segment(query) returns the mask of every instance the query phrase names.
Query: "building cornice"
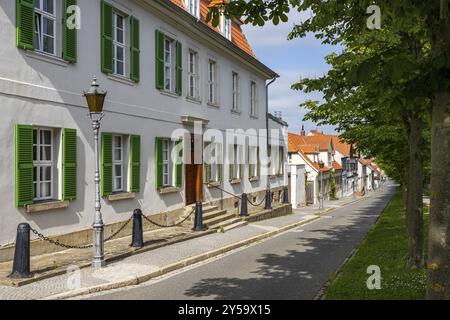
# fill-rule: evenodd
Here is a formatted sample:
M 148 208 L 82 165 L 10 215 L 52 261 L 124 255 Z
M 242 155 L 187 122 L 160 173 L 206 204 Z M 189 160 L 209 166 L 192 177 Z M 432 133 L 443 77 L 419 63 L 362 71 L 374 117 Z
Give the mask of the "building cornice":
M 211 28 L 200 20 L 178 6 L 171 1 L 165 0 L 136 0 L 136 2 L 150 9 L 151 12 L 163 17 L 164 21 L 176 27 L 186 33 L 190 33 L 194 36 L 200 38 L 206 42 L 211 46 L 215 46 L 218 51 L 227 54 L 245 65 L 254 72 L 267 80 L 279 77 L 279 75 L 261 62 L 238 47 L 233 43 Z

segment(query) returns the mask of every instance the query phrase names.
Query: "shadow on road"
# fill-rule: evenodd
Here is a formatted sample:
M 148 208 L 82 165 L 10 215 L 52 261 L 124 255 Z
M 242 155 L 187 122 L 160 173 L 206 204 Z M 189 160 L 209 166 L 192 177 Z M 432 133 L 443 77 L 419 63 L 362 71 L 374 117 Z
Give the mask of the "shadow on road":
M 256 260 L 259 267 L 251 272 L 252 278 L 223 277 L 203 279 L 184 292 L 185 297 L 197 299 L 206 298 L 212 299 L 287 299 L 313 299 L 332 273 L 338 269 L 345 259 L 359 243 L 373 224 L 394 193 L 390 192 L 380 196 L 366 205 L 364 201 L 330 213 L 334 221 L 332 227 L 327 227 L 331 222 L 323 219 L 316 222 L 308 229 L 301 233 L 291 233 L 292 244 L 286 246 L 286 251 L 281 254 L 263 254 L 262 258 Z M 274 242 L 281 241 L 280 237 L 270 240 Z M 351 213 L 345 210 L 353 210 Z

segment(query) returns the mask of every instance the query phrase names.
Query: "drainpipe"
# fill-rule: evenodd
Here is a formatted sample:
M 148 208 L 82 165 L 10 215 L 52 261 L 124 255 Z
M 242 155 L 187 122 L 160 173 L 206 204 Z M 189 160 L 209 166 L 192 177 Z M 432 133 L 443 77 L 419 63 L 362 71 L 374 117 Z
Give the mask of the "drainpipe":
M 276 79 L 280 76 L 275 76 L 270 82 L 266 84 L 266 137 L 266 149 L 268 153 L 270 143 L 269 140 L 269 97 L 268 99 L 269 91 L 269 86 L 276 81 Z M 267 176 L 267 191 L 271 192 L 270 191 L 270 179 L 268 174 Z

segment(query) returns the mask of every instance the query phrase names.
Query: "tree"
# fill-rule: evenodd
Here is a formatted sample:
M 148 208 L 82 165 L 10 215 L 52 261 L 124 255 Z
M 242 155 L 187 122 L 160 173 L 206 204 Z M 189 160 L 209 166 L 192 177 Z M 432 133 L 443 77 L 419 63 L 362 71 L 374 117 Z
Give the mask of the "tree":
M 426 108 L 428 102 L 425 98 L 429 96 L 432 108 L 431 189 L 430 236 L 429 249 L 427 297 L 431 299 L 441 299 L 450 298 L 450 125 L 450 94 L 449 90 L 450 66 L 450 22 L 448 8 L 448 0 L 419 1 L 409 0 L 392 1 L 380 0 L 379 3 L 383 9 L 383 20 L 388 22 L 390 36 L 398 37 L 400 41 L 389 56 L 392 60 L 384 61 L 380 55 L 376 60 L 385 63 L 382 68 L 399 81 L 398 86 L 402 83 L 401 79 L 406 77 L 402 94 L 396 94 L 389 99 L 399 99 L 397 104 L 388 104 L 392 107 L 411 107 L 409 135 L 411 139 L 418 136 L 423 120 L 419 115 L 422 108 Z M 303 37 L 309 32 L 313 32 L 325 43 L 349 45 L 357 41 L 365 31 L 366 10 L 373 1 L 339 0 L 322 1 L 318 0 L 236 0 L 221 8 L 214 8 L 209 16 L 214 19 L 222 10 L 227 17 L 243 17 L 245 22 L 260 26 L 271 19 L 276 25 L 280 20 L 286 22 L 290 6 L 300 10 L 311 10 L 313 15 L 295 27 L 290 38 Z M 361 75 L 370 74 L 373 69 L 381 67 L 379 63 L 372 64 L 368 61 L 359 68 Z M 416 162 L 410 166 L 415 169 L 421 160 L 416 151 L 411 151 L 411 159 Z M 406 94 L 415 88 L 420 90 L 419 99 L 412 99 Z M 419 46 L 420 55 L 413 60 L 418 64 L 402 57 L 412 57 Z M 420 197 L 416 194 L 414 198 L 409 198 L 408 203 L 414 203 L 415 207 Z M 388 44 L 393 39 L 388 38 Z

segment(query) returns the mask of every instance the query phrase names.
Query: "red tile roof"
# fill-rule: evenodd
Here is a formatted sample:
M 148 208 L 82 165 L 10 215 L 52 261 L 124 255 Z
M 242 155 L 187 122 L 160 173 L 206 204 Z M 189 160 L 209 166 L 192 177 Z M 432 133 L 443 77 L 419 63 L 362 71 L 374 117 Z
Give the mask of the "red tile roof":
M 288 133 L 288 153 L 299 153 L 305 160 L 311 166 L 316 170 L 319 171 L 320 167 L 318 163 L 311 160 L 306 154 L 315 154 L 319 153 L 318 149 L 320 148 L 316 145 L 311 145 L 303 144 L 304 141 L 302 139 L 304 136 L 297 135 L 292 133 Z M 327 166 L 324 166 L 323 171 L 327 173 L 330 169 Z
M 332 165 L 334 170 L 342 170 L 342 166 L 338 163 L 335 161 L 333 161 Z
M 241 28 L 241 24 L 237 21 L 233 20 L 231 24 L 231 39 L 232 43 L 245 52 L 253 57 L 256 57 L 251 48 Z M 200 21 L 206 24 L 211 28 L 216 31 L 220 33 L 219 29 L 212 26 L 211 21 L 207 23 L 206 21 L 206 17 L 209 11 L 208 6 L 212 6 L 217 5 L 223 3 L 224 0 L 212 0 L 210 4 L 210 0 L 200 0 Z M 186 9 L 185 3 L 181 0 L 170 0 L 175 4 L 184 9 Z

